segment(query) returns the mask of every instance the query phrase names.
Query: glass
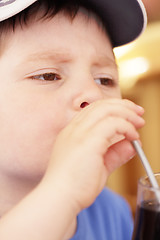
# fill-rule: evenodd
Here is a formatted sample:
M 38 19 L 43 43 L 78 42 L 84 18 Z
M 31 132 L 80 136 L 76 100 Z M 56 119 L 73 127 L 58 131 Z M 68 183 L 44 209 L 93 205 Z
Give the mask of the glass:
M 132 238 L 132 240 L 160 240 L 160 189 L 156 189 L 152 187 L 148 178 L 149 177 L 143 177 L 139 180 L 138 184 L 137 205 L 136 213 L 135 218 L 134 230 Z M 160 173 L 156 173 L 155 176 L 160 187 Z

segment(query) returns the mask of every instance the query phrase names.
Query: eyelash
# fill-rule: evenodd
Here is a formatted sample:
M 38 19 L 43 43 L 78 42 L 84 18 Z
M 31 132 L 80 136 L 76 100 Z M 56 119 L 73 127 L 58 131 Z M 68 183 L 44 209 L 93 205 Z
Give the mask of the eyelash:
M 44 81 L 54 81 L 61 80 L 61 79 L 60 75 L 57 74 L 53 72 L 50 72 L 46 73 L 33 76 L 30 78 L 32 79 Z M 46 80 L 45 78 L 46 76 Z
M 115 86 L 115 81 L 111 78 L 105 77 L 107 78 L 103 77 L 101 78 L 94 79 L 96 80 L 94 81 L 98 83 L 96 84 L 100 84 L 106 86 L 112 86 L 110 87 Z M 101 82 L 98 82 L 99 81 Z
M 31 75 L 31 79 L 35 80 L 39 80 L 44 82 L 44 81 L 48 82 L 57 81 L 62 79 L 60 75 L 56 73 L 52 72 L 49 72 L 47 73 L 40 74 L 32 76 Z M 115 86 L 115 82 L 112 78 L 106 77 L 107 78 L 103 77 L 102 78 L 100 77 L 98 78 L 96 78 L 95 81 L 97 84 L 105 86 Z

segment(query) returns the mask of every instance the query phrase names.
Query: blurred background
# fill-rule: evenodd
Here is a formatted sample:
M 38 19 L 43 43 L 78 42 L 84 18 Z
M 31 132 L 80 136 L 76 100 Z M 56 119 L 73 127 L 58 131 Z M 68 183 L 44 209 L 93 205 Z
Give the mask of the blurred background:
M 135 42 L 119 48 L 114 49 L 120 73 L 120 82 L 123 98 L 127 98 L 144 107 L 145 111 L 144 118 L 146 122 L 145 127 L 139 131 L 140 133 L 143 149 L 147 157 L 154 172 L 160 172 L 160 0 L 142 0 L 147 11 L 148 19 L 148 24 L 146 29 L 142 35 Z M 142 176 L 146 174 L 142 165 L 138 157 L 136 156 L 128 163 L 113 173 L 109 179 L 108 186 L 126 198 L 130 205 L 132 210 L 133 216 L 135 215 L 136 206 L 137 188 L 138 179 Z

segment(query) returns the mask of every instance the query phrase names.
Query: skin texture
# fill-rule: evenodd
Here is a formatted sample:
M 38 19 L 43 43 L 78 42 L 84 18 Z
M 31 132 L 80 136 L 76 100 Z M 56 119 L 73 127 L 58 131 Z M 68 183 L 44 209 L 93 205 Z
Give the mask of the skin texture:
M 0 210 L 2 217 L 0 225 L 0 240 L 21 239 L 48 240 L 53 239 L 57 240 L 70 238 L 76 230 L 76 217 L 79 212 L 91 204 L 102 190 L 110 173 L 130 159 L 135 153 L 130 141 L 140 138 L 136 130 L 144 125 L 144 121 L 141 117 L 144 112 L 142 108 L 127 100 L 122 100 L 118 80 L 118 73 L 110 41 L 107 35 L 94 18 L 87 19 L 81 11 L 72 21 L 61 13 L 52 19 L 40 21 L 33 19 L 29 26 L 23 28 L 17 27 L 14 33 L 10 33 L 6 48 L 0 59 L 1 70 L 0 75 L 0 122 L 1 126 L 0 141 L 0 186 L 1 190 L 0 203 Z

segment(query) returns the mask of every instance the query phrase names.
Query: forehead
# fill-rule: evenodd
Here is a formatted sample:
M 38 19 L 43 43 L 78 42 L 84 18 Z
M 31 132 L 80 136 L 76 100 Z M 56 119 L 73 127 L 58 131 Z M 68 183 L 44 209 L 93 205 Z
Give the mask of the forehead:
M 77 50 L 85 47 L 85 54 L 90 53 L 98 54 L 104 57 L 105 59 L 105 55 L 111 57 L 113 61 L 114 59 L 112 48 L 110 40 L 99 19 L 93 14 L 88 14 L 85 9 L 80 9 L 76 16 L 72 19 L 67 16 L 61 12 L 52 18 L 44 19 L 40 19 L 38 15 L 33 19 L 25 26 L 18 25 L 15 30 L 9 37 L 9 44 L 7 48 L 9 52 L 13 51 L 17 54 L 23 55 L 30 55 L 35 56 L 39 52 L 41 58 L 45 58 L 45 52 L 50 53 L 46 55 L 52 55 L 52 52 L 57 52 L 57 56 L 60 55 L 59 53 L 63 54 L 69 58 Z M 31 59 L 35 59 L 32 56 Z
M 71 15 L 67 12 L 61 11 L 55 15 L 53 16 L 44 17 L 43 12 L 43 10 L 39 11 L 36 15 L 31 16 L 30 20 L 27 20 L 27 24 L 25 25 L 22 23 L 15 25 L 15 30 L 26 32 L 33 32 L 33 28 L 36 29 L 41 28 L 41 31 L 44 25 L 47 25 L 48 29 L 46 30 L 51 31 L 53 27 L 53 29 L 56 30 L 65 25 L 65 27 L 72 28 L 74 28 L 73 29 L 78 27 L 77 32 L 84 31 L 84 32 L 89 30 L 90 29 L 95 30 L 95 33 L 99 32 L 103 32 L 106 38 L 110 39 L 109 38 L 108 34 L 102 22 L 98 16 L 94 13 L 82 7 L 81 6 L 77 12 L 76 12 L 74 16 Z M 64 32 L 65 28 L 62 28 Z

